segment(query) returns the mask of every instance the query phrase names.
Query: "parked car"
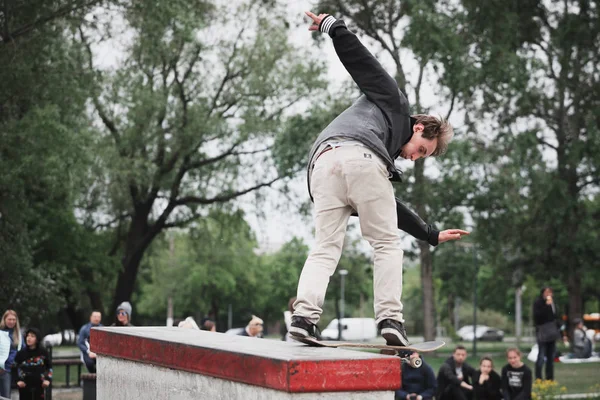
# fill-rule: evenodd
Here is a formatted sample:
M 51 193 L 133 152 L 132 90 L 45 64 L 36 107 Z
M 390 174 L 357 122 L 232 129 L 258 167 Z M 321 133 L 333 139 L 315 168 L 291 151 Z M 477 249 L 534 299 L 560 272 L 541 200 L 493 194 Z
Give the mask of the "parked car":
M 464 341 L 473 341 L 474 336 L 479 341 L 502 341 L 504 337 L 504 332 L 499 329 L 483 325 L 477 325 L 474 332 L 473 325 L 468 325 L 464 326 L 457 331 L 457 335 Z
M 353 341 L 363 341 L 375 339 L 377 336 L 377 327 L 374 318 L 342 318 L 342 340 Z M 338 319 L 333 319 L 325 329 L 321 332 L 322 340 L 338 340 L 338 335 L 339 329 Z

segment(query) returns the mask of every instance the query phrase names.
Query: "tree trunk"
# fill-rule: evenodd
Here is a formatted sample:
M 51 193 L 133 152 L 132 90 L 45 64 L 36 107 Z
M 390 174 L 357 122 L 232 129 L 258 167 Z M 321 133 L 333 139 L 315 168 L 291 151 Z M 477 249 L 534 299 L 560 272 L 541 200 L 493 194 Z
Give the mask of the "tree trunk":
M 340 298 L 336 295 L 334 300 L 335 308 L 335 314 L 338 320 L 338 336 L 337 340 L 342 340 L 342 330 L 343 332 L 341 318 L 340 302 Z
M 581 277 L 579 271 L 572 271 L 568 276 L 568 281 L 567 283 L 569 300 L 568 309 L 568 319 L 569 317 L 568 326 L 570 327 L 570 331 L 572 330 L 571 321 L 575 318 L 581 318 L 583 315 L 583 305 L 581 289 Z
M 112 309 L 113 311 L 122 301 L 130 301 L 135 285 L 139 266 L 143 258 L 145 251 L 160 230 L 159 228 L 155 227 L 150 228 L 148 224 L 149 209 L 138 210 L 133 217 L 127 235 L 127 239 L 125 244 L 124 255 L 122 259 L 122 268 L 119 274 Z
M 69 321 L 72 328 L 77 332 L 80 328 L 85 322 L 85 319 L 80 309 L 79 311 L 76 303 L 75 305 L 72 301 L 68 301 L 64 310 L 65 314 Z
M 433 272 L 432 263 L 432 258 L 428 243 L 423 242 L 419 242 L 421 269 L 421 279 L 423 298 L 423 330 L 424 340 L 427 341 L 435 340 L 435 323 L 434 300 Z
M 103 316 L 105 315 L 102 297 L 98 291 L 92 289 L 88 289 L 87 292 L 90 302 L 92 309 L 92 311 L 99 311 Z

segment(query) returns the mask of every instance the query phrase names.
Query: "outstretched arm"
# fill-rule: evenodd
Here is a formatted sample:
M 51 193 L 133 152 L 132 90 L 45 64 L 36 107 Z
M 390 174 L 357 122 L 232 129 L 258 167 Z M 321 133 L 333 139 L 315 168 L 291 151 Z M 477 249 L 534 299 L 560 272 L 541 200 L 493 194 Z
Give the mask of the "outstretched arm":
M 469 235 L 468 231 L 457 229 L 450 229 L 442 231 L 439 231 L 432 226 L 424 221 L 414 212 L 405 205 L 396 197 L 397 219 L 397 225 L 399 229 L 409 234 L 417 239 L 426 241 L 431 245 L 435 246 L 439 244 L 447 241 L 460 239 L 464 235 Z M 356 212 L 352 216 L 359 216 Z
M 348 30 L 343 20 L 336 20 L 333 16 L 326 14 L 315 15 L 311 12 L 305 12 L 314 21 L 309 30 L 314 31 L 318 30 L 331 36 L 335 50 L 340 60 L 360 89 L 367 97 L 383 111 L 389 122 L 393 121 L 393 114 L 404 113 L 408 114 L 408 103 L 399 90 L 396 81 L 392 78 L 378 61 L 360 41 L 355 34 Z
M 424 221 L 414 212 L 407 207 L 396 197 L 397 217 L 398 228 L 418 239 L 423 240 L 434 246 L 447 241 L 460 239 L 464 235 L 469 235 L 468 231 L 457 229 L 449 229 L 440 232 Z

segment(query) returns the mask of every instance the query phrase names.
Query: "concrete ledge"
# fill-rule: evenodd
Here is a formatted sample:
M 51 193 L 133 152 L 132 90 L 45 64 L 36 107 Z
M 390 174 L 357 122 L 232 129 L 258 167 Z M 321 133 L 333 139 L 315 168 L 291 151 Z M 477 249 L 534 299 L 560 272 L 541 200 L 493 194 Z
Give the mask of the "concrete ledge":
M 316 348 L 294 343 L 229 335 L 177 328 L 149 327 L 106 327 L 91 329 L 91 350 L 100 355 L 98 362 L 98 393 L 102 399 L 100 388 L 103 377 L 100 366 L 112 362 L 105 357 L 164 367 L 220 379 L 291 393 L 322 392 L 390 391 L 400 388 L 400 359 L 396 357 L 342 349 Z
M 378 391 L 311 393 L 290 393 L 242 383 L 181 371 L 174 370 L 125 360 L 120 360 L 109 357 L 98 358 L 98 368 L 107 372 L 98 377 L 97 399 L 124 400 L 137 400 L 160 399 L 183 400 L 307 400 L 393 400 L 395 393 Z

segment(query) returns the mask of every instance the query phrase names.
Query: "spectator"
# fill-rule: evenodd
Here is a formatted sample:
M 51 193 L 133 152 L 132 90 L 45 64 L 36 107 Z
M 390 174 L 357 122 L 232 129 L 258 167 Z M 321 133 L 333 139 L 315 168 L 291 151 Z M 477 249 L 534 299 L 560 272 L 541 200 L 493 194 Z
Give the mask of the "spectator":
M 81 358 L 85 365 L 89 373 L 96 373 L 96 354 L 90 350 L 90 331 L 92 327 L 102 326 L 101 321 L 102 314 L 98 311 L 93 311 L 90 316 L 90 322 L 82 326 L 79 332 L 77 343 L 81 353 Z
M 116 313 L 116 317 L 115 321 L 111 326 L 133 326 L 131 323 L 132 307 L 129 302 L 125 301 L 120 304 L 117 308 Z
M 521 352 L 516 348 L 509 348 L 507 351 L 508 364 L 503 367 L 502 372 L 502 389 L 504 400 L 531 400 L 532 396 L 532 372 L 521 360 Z
M 258 317 L 253 315 L 252 318 L 242 333 L 238 334 L 241 336 L 258 337 L 262 337 L 263 327 L 263 320 Z
M 583 359 L 590 358 L 592 354 L 592 348 L 593 346 L 591 340 L 587 336 L 585 328 L 582 319 L 578 318 L 573 320 L 574 327 L 573 336 L 573 352 L 570 356 L 570 358 L 579 358 Z
M 215 322 L 209 319 L 204 319 L 201 326 L 201 330 L 209 331 L 212 332 L 216 332 L 216 326 Z
M 194 317 L 189 316 L 184 320 L 178 323 L 180 324 L 176 325 L 180 328 L 182 328 L 200 330 L 200 329 L 193 318 Z
M 396 399 L 403 400 L 432 400 L 435 394 L 437 386 L 435 375 L 432 369 L 425 361 L 421 360 L 422 364 L 420 368 L 414 368 L 406 363 L 402 363 L 402 385 L 400 389 L 396 391 Z M 420 357 L 419 353 L 415 351 L 400 355 L 403 357 L 408 357 L 412 359 Z
M 535 369 L 535 375 L 536 379 L 542 379 L 542 368 L 545 362 L 546 368 L 546 380 L 554 380 L 554 373 L 553 366 L 556 349 L 556 340 L 561 337 L 557 321 L 557 308 L 553 298 L 553 292 L 550 287 L 546 287 L 541 290 L 540 296 L 534 301 L 533 314 L 536 331 L 536 338 L 538 346 L 538 354 Z
M 487 357 L 483 357 L 480 362 L 480 367 L 478 371 L 475 371 L 473 378 L 473 394 L 474 400 L 502 400 L 501 383 L 501 378 L 493 369 L 493 362 L 491 358 Z
M 440 368 L 437 379 L 438 391 L 437 400 L 472 400 L 472 388 L 471 382 L 475 369 L 466 363 L 467 353 L 466 348 L 462 346 L 457 346 L 454 351 L 452 356 L 445 361 Z
M 29 328 L 25 334 L 26 346 L 17 353 L 15 360 L 18 370 L 18 379 L 17 383 L 21 400 L 27 400 L 44 399 L 45 388 L 49 386 L 52 379 L 52 368 L 51 361 L 47 352 L 40 343 L 41 339 L 40 332 L 34 328 Z
M 7 310 L 3 315 L 0 325 L 0 354 L 4 354 L 8 357 L 0 362 L 0 397 L 11 398 L 11 386 L 12 380 L 11 369 L 14 363 L 15 357 L 17 353 L 24 345 L 24 340 L 21 333 L 20 326 L 17 313 L 13 310 Z

